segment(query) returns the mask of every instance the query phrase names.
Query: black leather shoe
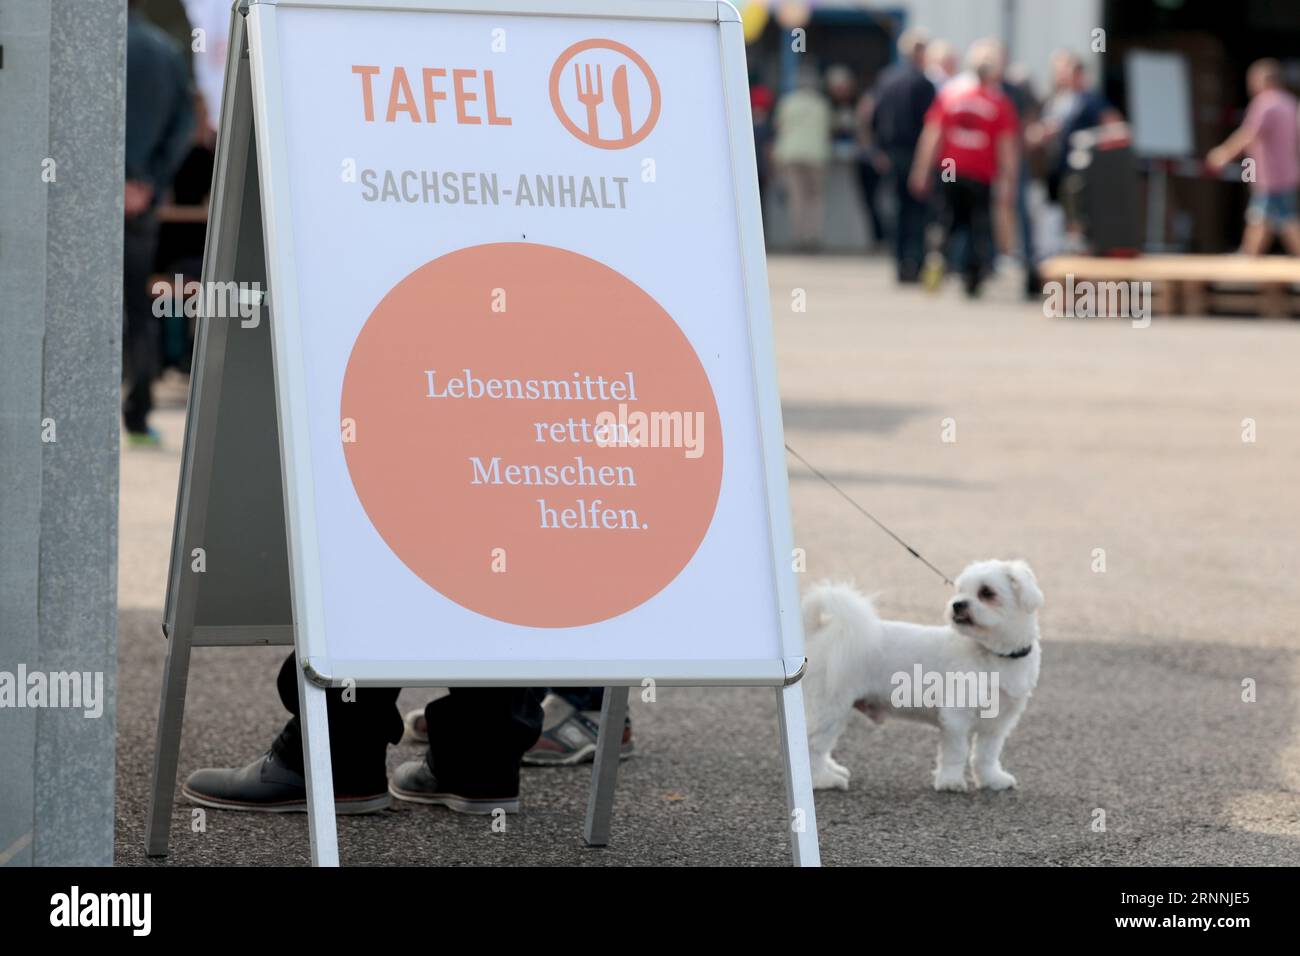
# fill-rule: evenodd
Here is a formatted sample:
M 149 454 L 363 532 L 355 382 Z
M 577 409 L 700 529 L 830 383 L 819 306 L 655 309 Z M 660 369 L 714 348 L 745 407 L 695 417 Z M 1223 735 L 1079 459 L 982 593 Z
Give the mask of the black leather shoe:
M 410 802 L 444 806 L 458 813 L 488 815 L 500 810 L 508 814 L 519 813 L 520 803 L 517 789 L 511 794 L 498 797 L 473 797 L 451 792 L 440 785 L 424 759 L 404 763 L 395 771 L 389 786 L 389 793 L 396 798 Z
M 260 812 L 305 812 L 307 808 L 305 779 L 302 774 L 284 765 L 273 752 L 269 752 L 241 769 L 201 769 L 192 773 L 182 786 L 182 795 L 192 803 L 203 807 Z M 386 791 L 364 794 L 335 793 L 336 814 L 362 814 L 382 811 L 390 806 L 390 797 Z

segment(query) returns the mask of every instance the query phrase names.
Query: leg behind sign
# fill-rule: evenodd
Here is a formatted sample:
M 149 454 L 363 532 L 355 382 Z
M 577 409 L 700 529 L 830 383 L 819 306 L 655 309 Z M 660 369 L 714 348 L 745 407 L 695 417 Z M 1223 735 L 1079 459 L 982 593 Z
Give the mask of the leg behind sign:
M 498 809 L 508 813 L 519 812 L 520 757 L 536 742 L 542 726 L 541 690 L 530 688 L 499 688 L 459 687 L 427 704 L 424 712 L 428 747 L 425 759 L 405 762 L 395 773 L 388 789 L 395 798 L 416 803 L 444 806 L 461 813 L 494 814 Z
M 307 808 L 303 736 L 303 713 L 298 682 L 299 671 L 294 654 L 285 659 L 276 682 L 282 704 L 292 715 L 266 752 L 242 768 L 200 769 L 189 775 L 181 791 L 192 804 L 217 809 L 265 812 L 304 812 Z M 349 815 L 382 811 L 389 806 L 386 755 L 387 745 L 400 739 L 401 721 L 396 705 L 398 688 L 368 687 L 345 693 L 339 689 L 326 690 L 329 736 L 336 813 Z

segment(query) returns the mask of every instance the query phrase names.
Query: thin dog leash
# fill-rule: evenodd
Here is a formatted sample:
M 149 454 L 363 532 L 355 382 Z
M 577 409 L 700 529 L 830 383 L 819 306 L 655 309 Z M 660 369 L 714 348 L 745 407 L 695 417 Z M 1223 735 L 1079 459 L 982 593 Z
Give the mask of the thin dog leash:
M 945 574 L 863 507 L 834 482 L 814 466 L 786 442 L 784 448 L 815 475 L 828 485 L 860 512 L 928 568 L 941 577 L 946 584 L 954 587 L 954 582 Z

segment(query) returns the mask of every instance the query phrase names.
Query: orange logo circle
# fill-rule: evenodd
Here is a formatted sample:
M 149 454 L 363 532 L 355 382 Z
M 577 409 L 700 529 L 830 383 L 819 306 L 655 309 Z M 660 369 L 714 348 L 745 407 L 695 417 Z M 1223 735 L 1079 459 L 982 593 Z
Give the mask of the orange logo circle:
M 575 43 L 563 52 L 553 66 L 548 83 L 553 110 L 567 130 L 584 143 L 604 149 L 624 149 L 641 142 L 652 131 L 660 115 L 661 99 L 658 82 L 648 63 L 631 48 L 614 40 L 595 38 Z M 608 129 L 618 129 L 618 136 L 601 135 L 602 124 Z M 579 62 L 576 58 L 582 53 L 590 54 Z M 633 117 L 645 117 L 637 126 Z M 572 72 L 566 71 L 572 62 Z
M 719 494 L 723 463 L 719 415 L 706 371 L 680 327 L 653 298 L 626 277 L 593 259 L 551 246 L 501 242 L 462 249 L 428 262 L 397 284 L 376 307 L 356 339 L 344 376 L 340 414 L 353 425 L 342 446 L 359 501 L 378 533 L 406 567 L 441 594 L 472 611 L 508 623 L 539 627 L 582 626 L 634 609 L 666 587 L 690 561 L 711 525 Z

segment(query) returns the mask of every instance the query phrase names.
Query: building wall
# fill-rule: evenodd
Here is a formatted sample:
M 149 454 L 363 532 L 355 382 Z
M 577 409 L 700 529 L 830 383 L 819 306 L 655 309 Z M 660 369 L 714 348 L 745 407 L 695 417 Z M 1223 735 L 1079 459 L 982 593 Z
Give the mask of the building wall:
M 1090 54 L 1093 29 L 1103 27 L 1103 5 L 1101 0 L 885 0 L 877 2 L 872 1 L 871 7 L 881 9 L 901 9 L 906 13 L 908 25 L 925 27 L 934 37 L 946 39 L 962 50 L 976 39 L 993 36 L 1007 44 L 1012 62 L 1027 65 L 1040 95 L 1048 89 L 1050 56 L 1054 50 L 1064 47 L 1082 54 Z

